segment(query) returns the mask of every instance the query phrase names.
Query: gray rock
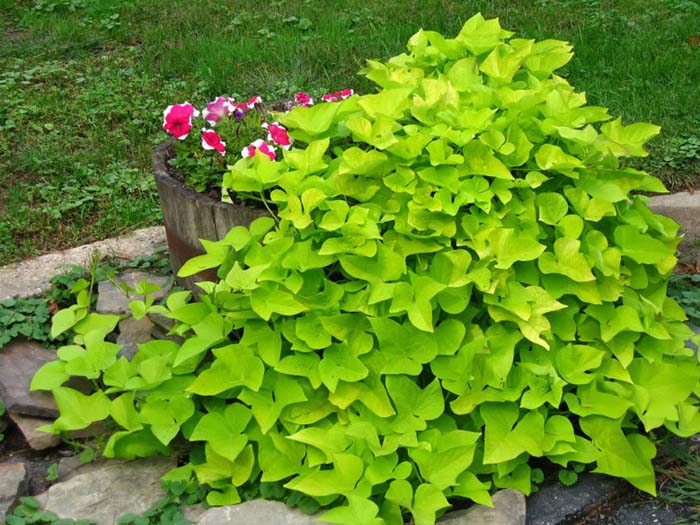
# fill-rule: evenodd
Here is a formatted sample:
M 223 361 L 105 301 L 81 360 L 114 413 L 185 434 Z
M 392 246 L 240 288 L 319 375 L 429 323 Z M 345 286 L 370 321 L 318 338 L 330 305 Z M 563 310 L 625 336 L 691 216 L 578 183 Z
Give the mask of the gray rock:
M 24 463 L 4 463 L 0 465 L 0 520 L 4 520 L 9 509 L 15 502 L 20 497 L 24 495 L 24 488 L 26 485 L 26 471 Z
M 124 283 L 133 289 L 141 281 L 145 280 L 156 285 L 161 286 L 161 289 L 153 294 L 154 299 L 157 301 L 163 298 L 167 293 L 171 287 L 172 279 L 166 276 L 162 276 L 140 271 L 132 270 L 122 274 L 115 279 L 117 286 L 109 281 L 100 281 L 98 284 L 98 299 L 96 309 L 98 312 L 108 314 L 123 314 L 131 312 L 128 306 L 130 301 L 143 298 L 138 296 L 129 297 L 120 289 L 119 284 Z
M 97 251 L 103 257 L 109 256 L 116 259 L 131 260 L 137 257 L 151 254 L 158 248 L 165 245 L 165 232 L 163 226 L 159 226 L 138 230 L 123 236 L 105 240 L 59 252 L 48 254 L 7 266 L 0 267 L 0 300 L 7 299 L 36 296 L 51 290 L 50 278 L 60 274 L 69 265 L 76 265 L 88 267 L 92 258 L 93 252 Z
M 274 501 L 258 500 L 252 500 L 236 505 L 212 508 L 202 511 L 202 506 L 194 506 L 185 508 L 184 516 L 199 525 L 250 525 L 254 524 L 267 525 L 317 525 L 321 524 L 315 518 L 298 510 L 287 507 L 284 503 Z
M 628 484 L 623 480 L 594 474 L 582 474 L 575 485 L 567 487 L 558 482 L 553 482 L 542 486 L 539 491 L 527 497 L 527 525 L 561 525 L 568 524 L 572 519 L 586 514 L 594 507 L 609 501 L 630 489 Z
M 591 516 L 598 523 L 602 522 L 623 525 L 663 525 L 676 523 L 683 517 L 672 509 L 662 505 L 654 501 L 646 501 L 644 502 L 632 502 L 624 503 L 617 508 L 608 510 L 604 516 L 599 514 Z
M 79 456 L 69 456 L 60 459 L 58 465 L 57 479 L 61 481 L 66 481 L 78 473 L 80 469 L 85 467 L 87 465 L 81 461 Z
M 48 350 L 33 342 L 17 339 L 0 350 L 0 394 L 8 411 L 18 414 L 49 418 L 57 417 L 58 410 L 51 394 L 47 392 L 29 392 L 29 386 L 36 371 L 47 362 L 57 359 L 55 351 Z
M 156 327 L 160 329 L 165 333 L 169 332 L 175 324 L 175 320 L 172 319 L 161 314 L 148 314 L 148 318 L 153 322 Z
M 442 519 L 438 521 L 438 525 L 468 525 L 477 524 L 500 525 L 525 525 L 526 521 L 526 503 L 525 496 L 518 491 L 511 489 L 505 489 L 496 493 L 491 497 L 495 507 L 492 508 L 481 505 L 475 505 L 469 509 L 452 512 L 445 515 Z
M 141 514 L 165 494 L 160 487 L 160 479 L 165 473 L 176 465 L 175 458 L 149 458 L 144 460 L 128 461 L 112 460 L 82 468 L 68 480 L 57 483 L 38 499 L 44 503 L 44 509 L 65 518 L 94 520 L 99 525 L 113 525 L 120 516 L 128 513 Z
M 137 320 L 131 317 L 121 320 L 119 326 L 119 335 L 117 339 L 118 344 L 123 345 L 118 354 L 120 356 L 125 356 L 129 361 L 138 350 L 137 345 L 152 340 L 152 332 L 154 328 L 154 324 L 146 317 Z
M 296 509 L 291 509 L 281 502 L 262 500 L 252 500 L 237 505 L 205 509 L 200 505 L 188 507 L 182 510 L 185 518 L 192 521 L 198 525 L 249 525 L 253 524 L 276 525 L 320 525 L 328 522 L 319 521 L 315 516 L 308 515 Z M 477 524 L 500 525 L 525 525 L 526 518 L 525 498 L 520 492 L 510 489 L 500 491 L 493 495 L 494 508 L 477 505 L 469 509 L 449 513 L 438 521 L 439 525 L 466 525 Z
M 61 442 L 60 436 L 36 430 L 40 426 L 52 423 L 54 420 L 33 417 L 9 412 L 8 414 L 11 420 L 15 423 L 30 447 L 34 450 L 42 450 L 56 446 Z

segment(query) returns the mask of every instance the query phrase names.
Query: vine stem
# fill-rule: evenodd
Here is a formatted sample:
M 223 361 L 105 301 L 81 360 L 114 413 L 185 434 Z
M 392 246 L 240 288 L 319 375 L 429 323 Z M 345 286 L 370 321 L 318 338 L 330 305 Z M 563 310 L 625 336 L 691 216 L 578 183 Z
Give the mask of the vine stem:
M 280 223 L 279 219 L 274 212 L 273 212 L 264 196 L 263 191 L 258 194 L 260 195 L 260 199 L 263 204 L 272 217 L 279 226 Z

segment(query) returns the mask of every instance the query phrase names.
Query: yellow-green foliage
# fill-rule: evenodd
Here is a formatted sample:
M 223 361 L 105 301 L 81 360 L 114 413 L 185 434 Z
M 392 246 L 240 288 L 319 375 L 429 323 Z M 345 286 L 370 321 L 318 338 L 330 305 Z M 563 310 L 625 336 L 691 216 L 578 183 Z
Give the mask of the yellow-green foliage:
M 418 525 L 431 524 L 453 501 L 464 498 L 489 505 L 492 490 L 509 486 L 527 493 L 541 473 L 528 466 L 531 457 L 543 457 L 563 467 L 592 464 L 597 472 L 623 477 L 640 489 L 654 494 L 654 444 L 645 434 L 662 426 L 683 437 L 699 431 L 697 358 L 683 345 L 690 333 L 682 309 L 665 295 L 668 277 L 675 263 L 677 224 L 650 212 L 637 190 L 664 190 L 660 183 L 646 173 L 619 167 L 619 156 L 644 156 L 643 143 L 659 131 L 656 126 L 611 120 L 605 108 L 586 106 L 585 97 L 553 72 L 571 59 L 570 47 L 563 42 L 514 39 L 494 21 L 475 16 L 453 40 L 423 30 L 410 39 L 408 52 L 384 63 L 370 62 L 364 73 L 381 88 L 375 93 L 278 115 L 296 141 L 280 162 L 259 155 L 236 162 L 224 180 L 228 189 L 275 204 L 278 214 L 232 230 L 221 242 L 204 242 L 207 254 L 188 261 L 181 275 L 217 267 L 221 282 L 204 284 L 200 302 L 188 302 L 185 292 L 172 294 L 164 307 L 134 303 L 136 314 L 160 313 L 177 321 L 173 332 L 186 337 L 183 344 L 164 340 L 143 344 L 131 362 L 115 357 L 118 347 L 102 340 L 111 323 L 79 309 L 64 315 L 59 332 L 73 325 L 80 336 L 36 376 L 33 387 L 53 390 L 62 413 L 51 430 L 73 430 L 110 416 L 119 427 L 107 444 L 105 455 L 131 457 L 167 452 L 176 438 L 190 444 L 193 460 L 169 477 L 194 477 L 211 488 L 208 500 L 212 505 L 239 502 L 239 487 L 276 481 L 331 508 L 321 519 L 344 525 L 400 524 L 409 513 Z M 61 385 L 73 374 L 97 380 L 101 388 L 88 397 Z

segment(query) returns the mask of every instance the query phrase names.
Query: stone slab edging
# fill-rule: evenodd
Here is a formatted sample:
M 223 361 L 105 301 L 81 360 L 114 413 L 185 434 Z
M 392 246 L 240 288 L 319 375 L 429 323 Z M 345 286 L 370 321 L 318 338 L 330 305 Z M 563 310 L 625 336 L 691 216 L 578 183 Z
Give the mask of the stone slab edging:
M 150 255 L 158 248 L 165 245 L 165 231 L 162 225 L 138 230 L 122 236 L 99 241 L 74 248 L 44 255 L 0 268 L 0 300 L 31 297 L 40 295 L 51 290 L 50 279 L 64 271 L 67 265 L 76 265 L 88 267 L 93 254 L 96 250 L 102 257 L 110 257 L 126 260 L 131 260 L 138 257 Z

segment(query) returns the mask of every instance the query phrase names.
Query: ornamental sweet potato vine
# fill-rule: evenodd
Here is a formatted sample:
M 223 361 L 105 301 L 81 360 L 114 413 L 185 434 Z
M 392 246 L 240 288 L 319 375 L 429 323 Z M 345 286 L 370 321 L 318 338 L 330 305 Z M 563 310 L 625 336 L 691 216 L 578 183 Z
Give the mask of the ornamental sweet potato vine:
M 131 361 L 116 357 L 120 346 L 103 341 L 118 319 L 91 313 L 78 304 L 62 316 L 56 334 L 74 326 L 76 339 L 38 373 L 32 387 L 52 390 L 62 413 L 50 430 L 71 431 L 110 416 L 117 426 L 105 449 L 106 456 L 136 457 L 168 452 L 175 443 L 187 443 L 192 460 L 168 476 L 196 480 L 210 487 L 210 505 L 239 502 L 238 488 L 250 483 L 279 482 L 331 508 L 320 519 L 333 523 L 359 525 L 399 524 L 410 515 L 417 525 L 431 524 L 451 503 L 462 498 L 489 505 L 492 490 L 510 486 L 527 494 L 541 474 L 527 463 L 534 456 L 565 468 L 595 465 L 595 471 L 624 478 L 645 492 L 655 493 L 653 430 L 663 427 L 683 437 L 700 431 L 698 360 L 683 344 L 690 335 L 682 309 L 665 294 L 669 275 L 676 262 L 677 224 L 650 212 L 640 191 L 665 191 L 660 182 L 646 173 L 621 167 L 619 157 L 646 155 L 642 145 L 660 130 L 649 124 L 623 125 L 554 73 L 573 56 L 566 42 L 515 39 L 496 22 L 476 15 L 453 40 L 422 30 L 410 39 L 407 52 L 384 63 L 370 61 L 363 73 L 380 87 L 377 92 L 276 115 L 295 142 L 276 162 L 261 154 L 239 160 L 224 177 L 224 189 L 265 200 L 277 214 L 234 229 L 220 242 L 202 241 L 207 253 L 184 264 L 181 276 L 218 267 L 219 283 L 204 283 L 200 302 L 189 302 L 186 291 L 172 294 L 164 306 L 134 301 L 134 315 L 164 314 L 176 321 L 173 331 L 185 340 L 144 343 Z M 88 396 L 63 385 L 71 375 L 92 378 L 100 388 Z

